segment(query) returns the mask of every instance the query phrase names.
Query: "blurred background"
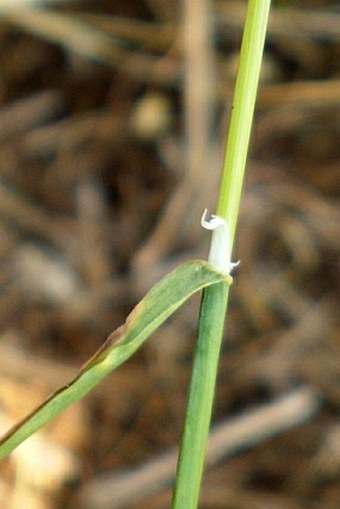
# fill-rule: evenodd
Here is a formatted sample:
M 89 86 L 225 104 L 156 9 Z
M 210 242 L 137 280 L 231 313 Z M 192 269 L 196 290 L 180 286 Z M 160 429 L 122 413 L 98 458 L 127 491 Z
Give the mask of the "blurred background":
M 156 280 L 187 258 L 207 258 L 209 235 L 199 224 L 204 207 L 214 210 L 246 4 L 235 0 L 77 0 L 0 0 L 0 429 L 2 433 L 56 389 L 66 383 L 118 325 Z M 235 273 L 218 381 L 209 456 L 200 505 L 200 509 L 334 509 L 340 506 L 340 335 L 339 318 L 340 44 L 340 12 L 338 2 L 323 0 L 275 1 L 272 6 L 234 259 L 242 260 Z M 135 356 L 85 398 L 17 449 L 0 467 L 0 504 L 3 509 L 168 509 L 194 346 L 199 297 L 186 304 Z

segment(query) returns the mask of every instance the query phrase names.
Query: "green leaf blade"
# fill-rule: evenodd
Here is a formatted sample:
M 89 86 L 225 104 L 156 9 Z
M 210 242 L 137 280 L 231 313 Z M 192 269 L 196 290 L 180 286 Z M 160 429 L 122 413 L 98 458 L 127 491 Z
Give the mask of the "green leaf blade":
M 218 271 L 205 261 L 199 260 L 192 260 L 183 264 L 166 276 L 154 286 L 133 310 L 128 317 L 125 323 L 113 332 L 102 346 L 95 354 L 81 369 L 74 379 L 53 394 L 29 415 L 11 429 L 0 441 L 0 459 L 4 458 L 23 441 L 75 402 L 82 398 L 111 372 L 128 359 L 163 322 L 170 316 L 191 296 L 198 291 L 215 284 L 224 282 L 227 286 L 233 280 L 228 276 Z

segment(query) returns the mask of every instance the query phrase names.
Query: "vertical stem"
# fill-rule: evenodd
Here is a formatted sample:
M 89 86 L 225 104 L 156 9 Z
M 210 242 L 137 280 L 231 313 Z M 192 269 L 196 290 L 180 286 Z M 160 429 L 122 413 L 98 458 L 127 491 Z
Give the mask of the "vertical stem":
M 240 54 L 240 58 L 231 111 L 230 122 L 225 154 L 219 199 L 217 209 L 217 214 L 223 217 L 229 222 L 231 241 L 233 243 L 239 209 L 241 193 L 249 144 L 262 58 L 270 4 L 270 0 L 249 0 Z
M 214 396 L 219 355 L 222 337 L 229 290 L 227 283 L 218 283 L 204 291 L 201 304 L 197 345 L 187 407 L 187 411 L 178 464 L 172 509 L 197 509 L 198 502 Z M 269 10 L 271 0 L 249 0 L 241 50 L 239 70 L 236 82 L 223 170 L 217 213 L 228 222 L 230 229 L 230 240 L 233 245 L 243 181 L 258 82 Z
M 211 286 L 211 292 L 204 292 L 202 298 L 199 325 L 199 330 L 189 394 L 186 417 L 179 458 L 173 502 L 173 509 L 196 509 L 198 503 L 208 434 L 210 425 L 212 406 L 214 395 L 219 355 L 224 323 L 224 318 L 228 296 L 228 287 L 224 282 Z

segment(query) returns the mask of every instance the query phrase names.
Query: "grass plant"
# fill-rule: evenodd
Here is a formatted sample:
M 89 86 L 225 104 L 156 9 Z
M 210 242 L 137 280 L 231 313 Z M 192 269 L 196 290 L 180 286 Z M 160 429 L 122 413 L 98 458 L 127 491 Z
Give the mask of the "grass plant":
M 0 441 L 0 459 L 5 457 L 19 444 L 74 402 L 80 399 L 114 369 L 127 360 L 162 323 L 195 292 L 204 289 L 200 312 L 198 337 L 188 402 L 187 413 L 179 459 L 172 509 L 196 509 L 198 502 L 208 433 L 210 424 L 219 355 L 231 279 L 229 273 L 232 266 L 230 261 L 235 233 L 259 75 L 264 43 L 270 0 L 249 0 L 241 51 L 239 68 L 231 111 L 230 124 L 216 217 L 204 223 L 213 229 L 209 263 L 199 260 L 186 262 L 158 283 L 135 308 L 122 326 L 112 333 L 104 344 L 69 383 L 57 391 L 29 415 L 10 430 Z
M 229 286 L 222 282 L 206 289 L 203 293 L 200 312 L 198 337 L 188 401 L 186 418 L 179 458 L 173 502 L 173 509 L 196 509 L 198 502 L 206 447 L 213 403 L 219 355 L 228 300 Z M 228 239 L 224 245 L 229 251 L 219 252 L 224 246 L 213 238 L 220 235 L 218 227 L 213 232 L 209 260 L 226 259 L 229 266 L 234 239 L 252 123 L 270 5 L 270 0 L 249 0 L 241 49 L 239 66 L 231 110 L 230 122 L 217 210 L 217 215 L 226 221 Z

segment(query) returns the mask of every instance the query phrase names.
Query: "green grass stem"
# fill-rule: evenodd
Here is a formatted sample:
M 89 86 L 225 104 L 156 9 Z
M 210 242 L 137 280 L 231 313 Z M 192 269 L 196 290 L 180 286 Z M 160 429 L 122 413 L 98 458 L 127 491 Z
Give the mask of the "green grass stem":
M 228 299 L 229 287 L 222 282 L 204 290 L 201 305 L 197 345 L 195 353 L 184 428 L 177 470 L 172 509 L 196 509 L 198 504 L 205 454 L 213 404 L 218 363 Z M 270 0 L 249 0 L 244 31 L 242 41 L 240 59 L 231 112 L 218 205 L 216 213 L 229 223 L 231 248 L 234 240 L 252 123 L 270 4 Z

